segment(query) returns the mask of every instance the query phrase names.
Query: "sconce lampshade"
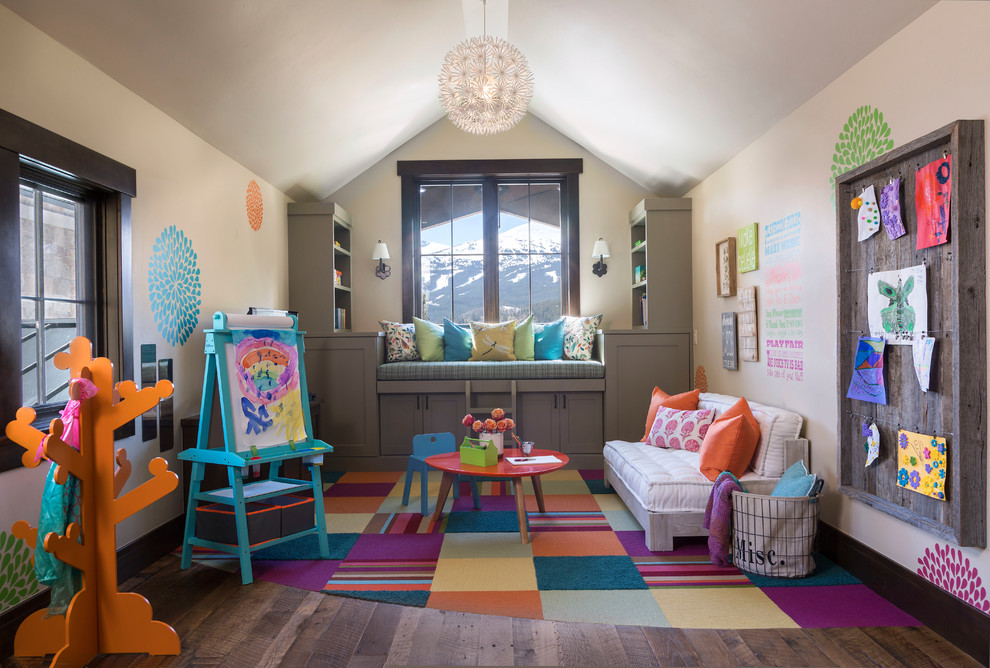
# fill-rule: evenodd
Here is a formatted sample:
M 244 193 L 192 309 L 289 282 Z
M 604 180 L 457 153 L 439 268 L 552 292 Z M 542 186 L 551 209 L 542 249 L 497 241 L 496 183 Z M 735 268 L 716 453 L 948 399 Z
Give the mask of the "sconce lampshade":
M 609 249 L 607 243 L 601 238 L 595 242 L 592 255 L 595 258 L 601 258 L 610 257 Z
M 385 260 L 390 258 L 386 244 L 380 240 L 375 244 L 372 255 L 372 260 Z

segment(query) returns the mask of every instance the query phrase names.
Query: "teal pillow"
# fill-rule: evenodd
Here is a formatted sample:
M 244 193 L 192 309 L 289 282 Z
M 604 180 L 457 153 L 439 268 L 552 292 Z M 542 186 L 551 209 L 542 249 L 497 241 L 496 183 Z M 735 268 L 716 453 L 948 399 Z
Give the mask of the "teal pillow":
M 442 326 L 426 321 L 413 316 L 417 348 L 423 361 L 444 361 L 444 331 Z
M 533 315 L 531 315 L 521 321 L 517 320 L 514 332 L 514 353 L 517 360 L 528 360 L 530 361 L 535 359 L 535 344 L 533 324 Z
M 451 322 L 448 318 L 443 318 L 443 340 L 444 346 L 443 359 L 446 361 L 468 361 L 471 356 L 472 345 L 471 330 L 467 327 L 463 327 Z
M 539 360 L 554 360 L 563 358 L 563 345 L 565 320 L 562 318 L 551 324 L 533 324 L 534 340 L 534 359 Z
M 781 477 L 770 496 L 777 497 L 797 497 L 808 496 L 811 492 L 817 479 L 816 474 L 809 474 L 805 466 L 803 461 L 798 461 L 787 469 Z

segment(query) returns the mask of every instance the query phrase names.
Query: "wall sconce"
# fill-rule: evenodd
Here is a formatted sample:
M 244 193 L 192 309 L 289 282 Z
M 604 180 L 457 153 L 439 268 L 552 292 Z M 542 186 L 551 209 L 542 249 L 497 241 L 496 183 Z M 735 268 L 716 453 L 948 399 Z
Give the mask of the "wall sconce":
M 601 238 L 594 243 L 592 256 L 600 258 L 593 266 L 593 273 L 597 276 L 601 277 L 607 273 L 607 266 L 604 262 L 604 258 L 611 256 L 606 242 Z
M 383 280 L 390 275 L 390 267 L 384 263 L 384 260 L 390 258 L 386 244 L 380 240 L 378 240 L 374 247 L 371 259 L 379 261 L 379 265 L 375 271 L 376 276 Z

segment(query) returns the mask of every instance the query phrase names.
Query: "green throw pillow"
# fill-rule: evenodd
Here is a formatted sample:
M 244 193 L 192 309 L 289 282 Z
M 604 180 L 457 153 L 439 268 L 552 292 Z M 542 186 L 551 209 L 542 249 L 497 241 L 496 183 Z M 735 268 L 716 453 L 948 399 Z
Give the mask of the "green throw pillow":
M 514 353 L 517 360 L 534 360 L 535 356 L 534 343 L 533 314 L 520 321 L 516 321 L 514 337 Z
M 416 335 L 416 345 L 423 361 L 444 361 L 444 331 L 442 326 L 421 319 L 413 316 Z
M 515 361 L 514 346 L 515 320 L 503 323 L 493 324 L 471 322 L 472 334 L 472 352 L 470 361 Z

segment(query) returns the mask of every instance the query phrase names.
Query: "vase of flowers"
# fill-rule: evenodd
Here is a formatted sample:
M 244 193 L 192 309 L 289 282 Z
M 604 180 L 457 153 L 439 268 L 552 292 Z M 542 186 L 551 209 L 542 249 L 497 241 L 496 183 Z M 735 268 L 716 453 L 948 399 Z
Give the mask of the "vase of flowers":
M 504 432 L 514 429 L 515 425 L 514 421 L 506 416 L 505 411 L 500 408 L 495 408 L 491 413 L 491 417 L 480 421 L 470 414 L 465 415 L 461 423 L 478 434 L 481 440 L 491 440 L 496 449 L 499 457 L 503 455 L 503 438 Z

